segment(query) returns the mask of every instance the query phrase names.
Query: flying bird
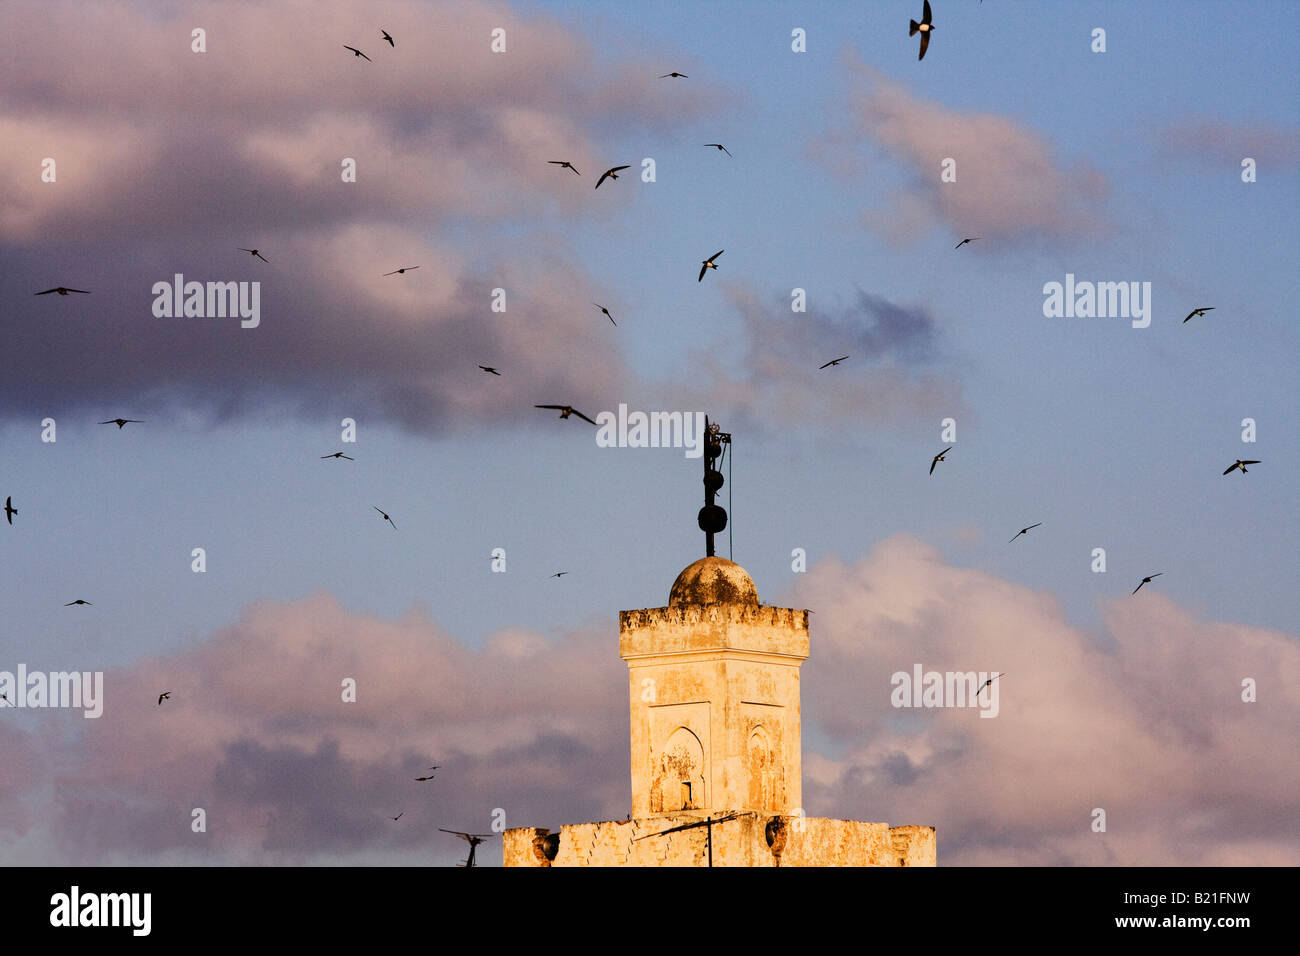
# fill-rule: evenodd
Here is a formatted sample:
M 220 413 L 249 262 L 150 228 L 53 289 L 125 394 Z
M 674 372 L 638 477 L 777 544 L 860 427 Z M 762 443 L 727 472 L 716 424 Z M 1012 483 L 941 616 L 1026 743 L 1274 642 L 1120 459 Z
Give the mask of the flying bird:
M 58 287 L 36 293 L 35 295 L 42 295 L 52 293 L 56 293 L 64 297 L 70 293 L 91 294 L 86 290 L 82 290 L 65 287 Z
M 832 360 L 819 367 L 819 370 L 824 369 L 831 366 L 835 366 L 849 357 L 848 355 Z
M 467 833 L 439 828 L 440 832 L 445 832 L 456 835 L 467 841 L 470 845 L 470 850 L 468 858 L 464 865 L 470 868 L 474 867 L 475 851 L 476 847 L 487 839 L 491 838 L 491 835 L 483 835 Z
M 391 517 L 376 506 L 372 506 L 375 510 L 379 512 L 384 520 L 387 520 L 393 527 L 396 531 L 395 523 L 393 523 Z
M 395 822 L 399 820 L 402 815 L 404 815 L 404 811 L 400 811 L 398 815 L 392 818 L 389 819 L 391 819 Z
M 120 430 L 128 423 L 145 423 L 141 420 L 130 420 L 118 418 L 118 419 L 109 420 L 98 423 L 101 424 L 116 424 Z
M 918 23 L 915 19 L 910 21 L 909 37 L 915 35 L 918 31 L 922 33 L 918 60 L 923 59 L 927 49 L 931 33 L 934 27 L 931 21 L 932 15 L 929 0 L 924 0 L 922 21 Z
M 716 148 L 721 151 L 726 152 L 729 157 L 732 156 L 723 144 L 717 143 L 711 143 L 709 144 L 703 144 L 707 147 L 712 147 Z
M 1136 594 L 1139 589 L 1144 585 L 1151 582 L 1154 577 L 1161 576 L 1164 572 L 1160 572 L 1144 577 L 1137 587 L 1133 590 L 1132 594 Z
M 546 409 L 552 409 L 561 410 L 560 419 L 567 419 L 571 415 L 575 415 L 592 424 L 597 425 L 594 421 L 575 409 L 571 406 L 563 405 L 535 405 L 534 407 Z
M 990 686 L 993 682 L 995 680 L 1005 675 L 1005 672 L 997 674 L 993 677 L 986 680 L 977 690 L 975 697 L 977 698 L 982 690 Z
M 968 243 L 972 241 L 975 241 L 983 237 L 968 237 L 970 238 L 965 238 L 958 243 L 955 249 L 959 249 L 963 245 Z
M 726 250 L 720 250 L 706 260 L 704 260 L 697 281 L 702 281 L 702 279 L 709 268 L 718 269 L 714 261 Z
M 1025 535 L 1028 531 L 1041 525 L 1042 522 L 1037 523 L 1022 529 L 1010 541 L 1012 542 L 1021 535 Z
M 426 769 L 430 770 L 433 770 L 440 769 L 440 765 L 434 765 Z
M 548 577 L 553 577 L 558 578 L 563 575 L 569 573 L 566 571 L 562 571 L 553 574 Z
M 355 57 L 360 57 L 370 61 L 370 58 L 358 49 L 345 45 L 344 44 L 344 48 L 354 53 Z
M 12 516 L 18 513 L 18 510 L 12 507 L 12 501 L 11 496 L 6 498 L 5 512 L 8 524 L 12 525 Z
M 260 253 L 258 249 L 248 249 L 240 247 L 237 247 L 238 250 L 247 252 L 265 262 L 269 262 Z
M 400 268 L 389 273 L 383 274 L 385 277 L 390 276 L 396 274 L 403 274 L 407 271 L 412 271 L 419 268 L 419 266 L 414 267 L 408 267 Z
M 572 170 L 576 175 L 581 175 L 572 164 L 568 161 L 548 161 L 549 164 L 554 164 Z
M 929 473 L 932 475 L 938 462 L 946 460 L 945 456 L 955 446 L 949 446 L 933 458 Z
M 81 599 L 77 599 L 64 605 L 65 607 L 69 606 L 78 605 L 94 606 L 92 603 Z
M 608 309 L 598 303 L 592 303 L 597 306 L 603 314 L 605 314 L 616 327 L 617 325 L 616 321 L 613 318 Z
M 158 698 L 158 706 L 166 699 L 170 699 L 170 692 L 165 692 L 160 694 Z
M 595 187 L 597 189 L 606 178 L 616 180 L 620 177 L 616 174 L 620 171 L 631 167 L 628 164 L 611 168 L 602 174 Z
M 499 376 L 502 374 L 493 367 L 489 367 L 480 365 L 478 367 L 487 373 Z
M 381 32 L 383 40 L 387 41 L 390 45 L 390 47 L 396 47 L 392 37 L 386 31 L 381 28 Z
M 346 455 L 341 452 L 337 452 L 332 454 L 324 456 L 320 456 L 322 460 L 331 458 L 336 459 L 345 459 L 351 461 L 355 461 L 355 458 Z
M 686 75 L 675 71 L 668 74 L 662 75 L 658 78 L 667 78 L 671 77 L 676 78 L 690 78 Z
M 1214 310 L 1214 307 L 1204 307 L 1202 308 L 1197 308 L 1192 311 L 1188 315 L 1183 321 L 1184 324 L 1194 316 L 1203 316 L 1206 312 Z
M 434 775 L 430 774 L 430 775 L 413 778 L 416 781 L 421 782 L 425 782 L 434 779 Z
M 1263 463 L 1258 460 L 1238 460 L 1223 472 L 1225 476 L 1237 469 L 1240 468 L 1243 474 L 1248 472 L 1245 465 Z

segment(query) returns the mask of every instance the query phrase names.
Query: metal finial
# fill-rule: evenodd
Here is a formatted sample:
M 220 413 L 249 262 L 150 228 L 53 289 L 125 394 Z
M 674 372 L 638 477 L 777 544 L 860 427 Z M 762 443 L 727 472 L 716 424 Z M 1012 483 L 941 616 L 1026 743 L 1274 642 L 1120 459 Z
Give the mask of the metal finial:
M 732 436 L 728 433 L 722 433 L 718 424 L 710 424 L 707 415 L 705 421 L 704 450 L 704 475 L 705 503 L 703 508 L 699 511 L 697 521 L 700 528 L 706 535 L 706 556 L 715 556 L 714 535 L 725 529 L 727 525 L 727 513 L 723 508 L 714 503 L 714 497 L 724 483 L 723 475 L 715 467 L 718 458 L 722 452 L 722 443 L 730 444 Z

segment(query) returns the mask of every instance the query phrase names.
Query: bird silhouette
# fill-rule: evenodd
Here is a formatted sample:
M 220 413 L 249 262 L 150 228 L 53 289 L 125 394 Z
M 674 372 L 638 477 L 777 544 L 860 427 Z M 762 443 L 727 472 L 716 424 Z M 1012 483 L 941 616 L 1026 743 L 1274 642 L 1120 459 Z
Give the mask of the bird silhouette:
M 1192 311 L 1188 315 L 1183 321 L 1184 324 L 1195 316 L 1203 316 L 1206 312 L 1214 310 L 1214 307 L 1204 307 L 1202 308 L 1197 308 Z
M 1243 474 L 1247 473 L 1246 465 L 1262 463 L 1260 460 L 1237 460 L 1234 464 L 1227 468 L 1223 473 L 1224 476 L 1239 468 Z
M 81 599 L 77 599 L 64 605 L 65 607 L 69 606 L 80 605 L 93 606 L 92 603 Z
M 388 521 L 396 531 L 395 523 L 392 520 L 390 516 L 381 509 L 376 506 L 372 506 L 375 510 L 379 512 L 384 520 Z
M 401 816 L 405 815 L 403 810 L 397 816 L 389 818 L 395 822 L 399 820 Z
M 923 17 L 920 23 L 914 20 L 910 20 L 910 27 L 909 36 L 915 35 L 918 31 L 922 33 L 918 60 L 922 60 L 927 50 L 931 32 L 934 28 L 932 21 L 932 15 L 929 0 L 924 0 L 923 7 Z
M 258 258 L 265 262 L 269 262 L 260 253 L 258 249 L 248 249 L 240 247 L 237 247 L 238 250 L 248 252 L 253 256 Z
M 929 473 L 932 475 L 938 462 L 946 460 L 945 456 L 955 446 L 949 446 L 933 458 Z
M 82 290 L 65 287 L 60 287 L 62 286 L 36 293 L 34 295 L 40 295 L 56 293 L 64 297 L 70 293 L 92 294 L 86 290 Z
M 598 303 L 592 303 L 597 306 L 603 314 L 605 314 L 616 327 L 617 324 L 613 317 L 607 308 L 603 306 Z
M 1028 531 L 1041 525 L 1042 522 L 1037 523 L 1022 529 L 1010 541 L 1012 542 L 1020 536 L 1028 533 Z
M 354 53 L 354 57 L 360 57 L 370 61 L 370 58 L 358 49 L 345 45 L 344 44 L 344 48 Z
M 414 267 L 406 267 L 400 268 L 389 273 L 383 274 L 384 277 L 399 274 L 403 274 L 407 271 L 412 271 L 419 268 L 419 266 Z
M 958 243 L 955 247 L 955 249 L 959 249 L 963 245 L 976 240 L 980 239 L 982 237 L 972 237 L 968 238 L 965 238 Z
M 819 367 L 819 370 L 824 369 L 831 366 L 835 366 L 850 357 L 847 355 L 830 361 Z
M 707 147 L 713 147 L 717 149 L 726 153 L 730 157 L 731 155 L 724 145 L 719 143 L 712 143 L 708 144 L 703 144 Z
M 1146 583 L 1150 583 L 1154 577 L 1161 576 L 1164 572 L 1160 572 L 1144 577 L 1142 580 L 1132 593 L 1132 594 L 1136 594 Z
M 421 782 L 425 782 L 434 779 L 434 775 L 430 773 L 430 775 L 413 778 L 416 781 Z
M 595 187 L 597 190 L 606 178 L 614 180 L 619 178 L 617 174 L 620 171 L 631 167 L 628 164 L 611 168 L 603 173 L 599 179 Z
M 667 78 L 671 77 L 676 78 L 690 78 L 686 75 L 675 71 L 668 74 L 662 75 L 661 74 L 660 78 Z
M 141 420 L 130 420 L 118 418 L 118 419 L 109 420 L 98 423 L 101 424 L 116 424 L 120 430 L 128 423 L 145 423 Z
M 6 498 L 5 512 L 8 524 L 12 526 L 12 516 L 18 513 L 18 510 L 12 507 L 12 501 L 11 496 Z
M 1005 672 L 997 674 L 993 677 L 986 680 L 977 690 L 975 697 L 976 699 L 982 690 L 988 687 L 997 679 L 1005 675 Z
M 703 261 L 697 282 L 701 281 L 707 270 L 711 268 L 715 270 L 718 269 L 714 261 L 726 250 L 719 250 L 716 254 Z
M 536 408 L 551 409 L 561 410 L 560 419 L 567 419 L 571 415 L 575 415 L 592 424 L 597 426 L 597 423 L 572 407 L 567 405 L 546 405 L 535 405 Z
M 548 576 L 551 577 L 558 578 L 563 575 L 569 573 L 566 571 L 561 571 Z
M 554 164 L 572 170 L 576 175 L 581 175 L 572 164 L 568 161 L 548 161 L 549 164 Z
M 320 456 L 322 460 L 327 459 L 345 459 L 351 461 L 355 461 L 355 458 L 348 456 L 341 452 L 337 452 L 332 454 L 324 456 Z
M 382 39 L 390 44 L 390 47 L 396 47 L 392 37 L 386 31 L 381 28 Z
M 170 699 L 170 692 L 164 692 L 158 696 L 158 705 L 160 706 L 164 699 Z
M 493 367 L 489 367 L 480 365 L 478 367 L 487 373 L 499 376 L 502 374 L 498 370 Z
M 471 868 L 474 866 L 475 854 L 476 847 L 487 839 L 491 839 L 491 835 L 472 834 L 459 831 L 454 831 L 443 828 L 439 828 L 440 831 L 459 836 L 470 844 L 470 850 L 468 858 L 465 862 L 465 866 Z

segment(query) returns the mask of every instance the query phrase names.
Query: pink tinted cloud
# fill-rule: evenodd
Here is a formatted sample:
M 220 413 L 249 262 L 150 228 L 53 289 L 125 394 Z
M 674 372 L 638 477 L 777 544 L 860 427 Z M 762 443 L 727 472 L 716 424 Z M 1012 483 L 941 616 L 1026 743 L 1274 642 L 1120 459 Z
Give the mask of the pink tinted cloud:
M 1100 235 L 1110 229 L 1105 204 L 1109 186 L 1103 174 L 1084 163 L 1066 163 L 1040 134 L 1006 117 L 988 113 L 965 113 L 922 98 L 859 62 L 848 62 L 855 84 L 849 103 L 858 142 L 870 142 L 906 173 L 906 187 L 891 194 L 889 208 L 868 210 L 863 215 L 864 225 L 900 244 L 912 241 L 941 224 L 958 236 L 979 236 L 1006 243 L 1071 242 Z M 956 163 L 956 182 L 941 182 L 942 164 L 950 158 Z
M 854 566 L 829 560 L 811 568 L 792 601 L 816 608 L 810 661 L 804 667 L 804 720 L 822 727 L 851 752 L 840 760 L 816 756 L 805 766 L 805 803 L 809 813 L 939 826 L 940 864 L 1203 865 L 1300 862 L 1300 761 L 1293 744 L 1300 717 L 1300 648 L 1295 635 L 1196 617 L 1160 593 L 1101 597 L 1105 632 L 1118 648 L 1113 655 L 1068 621 L 1055 598 L 981 572 L 948 565 L 933 548 L 903 534 L 884 541 Z M 1002 672 L 998 717 L 981 719 L 972 708 L 896 709 L 890 704 L 891 675 L 920 663 L 925 670 Z M 1091 832 L 1092 810 L 1099 807 L 1107 812 L 1107 833 Z M 1259 702 L 1241 701 L 1244 678 L 1258 681 Z
M 494 808 L 503 808 L 512 826 L 551 822 L 562 809 L 592 815 L 621 814 L 626 792 L 626 752 L 625 672 L 606 635 L 573 633 L 553 642 L 527 631 L 501 631 L 478 652 L 464 647 L 418 610 L 395 622 L 347 612 L 331 597 L 320 595 L 290 603 L 262 602 L 191 650 L 105 673 L 105 711 L 70 744 L 48 726 L 13 751 L 33 773 L 0 793 L 0 830 L 17 832 L 33 825 L 18 798 L 51 786 L 56 797 L 39 816 L 68 862 L 82 864 L 174 854 L 191 862 L 287 862 L 430 845 L 438 825 L 488 831 Z M 207 834 L 192 834 L 189 815 L 195 806 L 207 810 Z M 386 818 L 406 807 L 410 829 L 397 834 Z M 575 796 L 574 777 L 608 776 Z M 342 701 L 344 679 L 356 681 L 356 703 Z M 442 765 L 432 782 L 415 782 L 433 763 Z M 165 689 L 172 697 L 159 705 L 156 697 Z
M 898 534 L 852 565 L 829 559 L 814 566 L 782 604 L 813 607 L 812 656 L 803 668 L 804 808 L 809 814 L 939 826 L 940 864 L 1294 865 L 1300 858 L 1296 827 L 1300 770 L 1292 739 L 1300 718 L 1300 647 L 1295 636 L 1195 616 L 1159 593 L 1101 597 L 1105 634 L 1095 638 L 1067 622 L 1057 599 L 985 573 L 949 565 L 931 546 Z M 480 650 L 467 649 L 419 610 L 393 621 L 347 611 L 327 595 L 291 602 L 261 602 L 190 650 L 107 673 L 104 717 L 90 722 L 76 715 L 71 736 L 39 723 L 8 743 L 27 771 L 0 792 L 0 840 L 50 833 L 48 862 L 343 862 L 437 851 L 433 826 L 485 828 L 498 807 L 514 827 L 623 817 L 628 796 L 626 671 L 609 627 L 550 640 L 524 629 L 499 632 Z M 976 709 L 894 709 L 890 676 L 916 663 L 929 670 L 1002 672 L 996 718 L 980 718 Z M 406 809 L 419 831 L 396 831 L 386 818 Z M 208 834 L 189 832 L 193 807 L 208 810 Z M 1241 680 L 1258 681 L 1259 702 L 1241 702 Z M 340 701 L 342 679 L 357 680 L 357 703 Z M 1107 833 L 1091 832 L 1092 811 L 1107 812 Z M 414 782 L 434 762 L 443 766 L 430 783 Z M 820 734 L 829 739 L 835 757 L 814 745 Z

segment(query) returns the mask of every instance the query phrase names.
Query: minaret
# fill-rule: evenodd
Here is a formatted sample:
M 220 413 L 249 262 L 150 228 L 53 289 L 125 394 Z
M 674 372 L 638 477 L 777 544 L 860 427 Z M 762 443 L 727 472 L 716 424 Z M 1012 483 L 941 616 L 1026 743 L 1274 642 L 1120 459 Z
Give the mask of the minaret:
M 620 655 L 628 663 L 631 725 L 632 814 L 634 818 L 693 810 L 723 812 L 748 810 L 766 814 L 785 814 L 801 806 L 801 763 L 799 667 L 809 654 L 807 611 L 761 606 L 753 581 L 739 564 L 714 556 L 714 535 L 727 527 L 727 513 L 712 500 L 724 481 L 715 463 L 731 437 L 706 419 L 704 458 L 705 503 L 696 520 L 706 536 L 706 556 L 682 570 L 671 588 L 667 607 L 620 612 Z
M 768 816 L 793 814 L 801 805 L 801 744 L 799 667 L 809 655 L 807 611 L 761 605 L 755 585 L 741 566 L 718 557 L 704 557 L 685 568 L 672 585 L 668 606 L 620 612 L 620 655 L 629 666 L 632 814 L 636 818 L 694 810 L 720 813 L 749 810 Z
M 753 580 L 739 564 L 714 556 L 714 535 L 727 528 L 727 513 L 712 500 L 724 481 L 714 465 L 731 437 L 706 421 L 704 504 L 697 521 L 706 538 L 706 556 L 685 567 L 672 585 L 667 606 L 619 612 L 620 655 L 629 667 L 631 774 L 631 815 L 624 820 L 563 825 L 558 832 L 536 827 L 505 830 L 502 861 L 508 866 L 933 866 L 936 862 L 935 828 L 807 817 L 802 809 L 800 667 L 809 656 L 808 611 L 761 605 Z

